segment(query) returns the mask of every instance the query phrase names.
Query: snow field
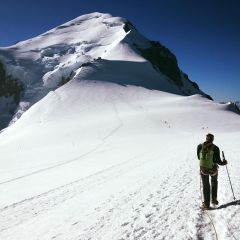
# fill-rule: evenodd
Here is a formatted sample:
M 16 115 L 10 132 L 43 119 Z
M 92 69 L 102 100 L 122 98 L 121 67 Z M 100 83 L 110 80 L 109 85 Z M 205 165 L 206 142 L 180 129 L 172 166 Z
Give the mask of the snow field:
M 211 132 L 215 134 L 216 143 L 225 153 L 236 197 L 239 196 L 238 164 L 239 155 L 237 151 L 240 137 L 239 116 L 225 110 L 225 106 L 214 103 L 199 96 L 186 97 L 132 86 L 126 87 L 111 83 L 93 81 L 82 81 L 77 78 L 48 95 L 29 109 L 19 120 L 0 135 L 1 162 L 0 187 L 1 195 L 0 208 L 0 238 L 5 240 L 12 239 L 103 239 L 215 239 L 214 231 L 208 218 L 199 208 L 200 202 L 198 163 L 196 156 L 196 145 L 203 141 L 206 133 Z M 236 222 L 240 219 L 238 201 L 233 201 L 225 167 L 219 167 L 219 209 L 209 212 L 214 222 L 220 239 L 237 239 L 240 233 L 240 229 Z
M 184 77 L 182 90 L 174 84 L 145 59 L 138 50 L 148 48 L 152 43 L 132 27 L 130 31 L 124 31 L 125 19 L 113 17 L 108 14 L 95 13 L 79 17 L 36 37 L 7 48 L 0 48 L 0 59 L 6 68 L 7 73 L 21 80 L 25 87 L 25 93 L 13 118 L 11 126 L 0 132 L 0 240 L 53 240 L 112 240 L 215 239 L 214 230 L 207 215 L 198 208 L 201 202 L 198 162 L 196 156 L 196 146 L 203 141 L 207 132 L 215 133 L 215 143 L 225 151 L 229 170 L 237 200 L 233 201 L 232 195 L 225 167 L 219 168 L 219 208 L 209 212 L 218 233 L 218 239 L 226 240 L 239 239 L 240 234 L 239 189 L 239 152 L 240 126 L 239 115 L 229 111 L 227 104 L 218 104 L 199 95 L 185 97 L 174 94 L 195 93 L 202 94 Z M 0 98 L 0 111 L 5 113 L 6 100 L 10 105 L 13 100 Z M 67 80 L 71 81 L 60 87 Z

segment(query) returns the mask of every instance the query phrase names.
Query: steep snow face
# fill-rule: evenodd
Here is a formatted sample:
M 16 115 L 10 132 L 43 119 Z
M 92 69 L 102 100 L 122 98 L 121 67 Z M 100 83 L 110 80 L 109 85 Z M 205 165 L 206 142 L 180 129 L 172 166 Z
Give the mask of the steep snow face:
M 50 90 L 54 90 L 67 82 L 73 78 L 79 70 L 91 64 L 97 64 L 100 72 L 101 76 L 101 81 L 115 81 L 116 74 L 120 79 L 120 75 L 124 75 L 124 79 L 120 81 L 124 84 L 133 84 L 184 95 L 199 94 L 204 94 L 179 70 L 175 56 L 168 50 L 159 44 L 148 40 L 137 31 L 133 25 L 124 18 L 114 17 L 109 14 L 95 13 L 91 13 L 77 18 L 31 39 L 20 42 L 12 46 L 5 48 L 0 48 L 0 61 L 4 66 L 6 73 L 16 79 L 23 84 L 24 93 L 19 102 L 14 104 L 18 106 L 11 122 L 13 122 L 20 117 L 23 110 L 22 105 L 29 107 L 47 94 Z M 107 64 L 98 64 L 100 58 L 106 60 Z M 105 79 L 101 73 L 105 71 L 109 72 Z M 176 72 L 177 76 L 176 81 L 172 74 L 172 70 Z M 104 68 L 114 66 L 114 72 Z M 130 73 L 127 78 L 128 70 Z M 4 112 L 3 107 L 0 111 Z M 157 64 L 160 60 L 161 64 Z
M 13 46 L 6 48 L 0 48 L 0 61 L 4 66 L 6 75 L 18 80 L 24 85 L 24 95 L 21 99 L 21 103 L 12 101 L 11 105 L 15 106 L 12 112 L 19 106 L 15 112 L 13 119 L 18 119 L 22 112 L 22 104 L 30 106 L 39 100 L 48 93 L 51 89 L 55 89 L 69 80 L 74 72 L 84 63 L 92 61 L 96 58 L 100 57 L 116 42 L 120 41 L 126 33 L 123 28 L 126 20 L 119 18 L 115 18 L 108 14 L 95 13 L 82 16 L 62 25 L 34 38 L 19 43 Z M 2 128 L 9 117 L 3 119 L 3 115 L 8 116 L 5 108 L 1 107 L 6 101 L 9 101 L 13 98 L 5 99 L 1 99 L 0 111 L 1 115 L 0 120 L 0 128 Z M 1 95 L 0 91 L 0 97 L 6 97 L 8 93 Z M 2 86 L 0 80 L 0 90 Z
M 117 41 L 121 39 L 124 32 L 123 28 L 124 22 L 121 18 L 115 18 L 107 14 L 94 13 L 80 17 L 53 29 L 41 35 L 26 41 L 21 42 L 8 48 L 2 48 L 0 52 L 3 60 L 5 60 L 7 72 L 19 78 L 27 84 L 40 83 L 43 77 L 44 86 L 52 88 L 54 83 L 48 84 L 47 80 L 51 77 L 51 73 L 62 71 L 61 76 L 68 76 L 69 73 L 65 73 L 65 71 L 71 72 L 73 70 L 77 69 L 82 63 L 90 61 L 102 55 L 114 41 Z M 58 82 L 53 86 L 56 87 Z

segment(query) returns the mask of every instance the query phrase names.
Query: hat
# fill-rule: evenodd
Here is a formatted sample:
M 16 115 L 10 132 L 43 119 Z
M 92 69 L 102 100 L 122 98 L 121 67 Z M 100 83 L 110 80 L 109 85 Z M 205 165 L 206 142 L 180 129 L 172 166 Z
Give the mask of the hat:
M 206 141 L 211 142 L 214 140 L 214 135 L 210 133 L 209 132 L 206 136 Z

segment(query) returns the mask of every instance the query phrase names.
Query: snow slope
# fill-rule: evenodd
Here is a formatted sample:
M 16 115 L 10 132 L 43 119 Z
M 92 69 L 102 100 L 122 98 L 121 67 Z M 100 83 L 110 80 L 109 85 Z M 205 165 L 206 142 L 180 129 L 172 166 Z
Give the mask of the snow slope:
M 168 71 L 172 67 L 175 71 L 179 71 L 175 57 L 170 51 L 158 44 L 156 50 L 150 55 L 146 53 L 147 49 L 153 49 L 154 43 L 140 34 L 130 22 L 123 18 L 110 16 L 110 14 L 92 13 L 77 18 L 31 39 L 20 42 L 12 46 L 4 48 L 0 48 L 0 68 L 2 64 L 6 72 L 6 76 L 10 76 L 22 84 L 24 91 L 22 91 L 20 101 L 15 103 L 14 108 L 7 108 L 1 107 L 8 101 L 14 105 L 13 97 L 9 98 L 9 93 L 5 93 L 5 98 L 0 95 L 0 129 L 7 126 L 6 122 L 12 123 L 21 117 L 22 113 L 35 103 L 44 97 L 48 92 L 57 88 L 74 77 L 79 70 L 83 69 L 89 65 L 98 66 L 96 70 L 106 74 L 100 78 L 106 80 L 107 74 L 107 80 L 116 81 L 125 84 L 132 84 L 158 90 L 166 91 L 183 95 L 205 94 L 195 85 L 181 72 L 179 72 L 179 80 L 183 86 L 177 86 L 173 79 L 158 69 L 153 62 L 147 60 L 144 56 L 151 56 L 156 63 L 156 57 L 162 58 L 163 70 Z M 115 71 L 108 71 L 112 66 Z M 0 76 L 0 91 L 1 89 L 1 74 Z M 165 66 L 164 61 L 170 62 Z M 100 58 L 103 59 L 103 63 L 98 63 L 101 62 Z M 9 116 L 9 112 L 15 113 Z
M 186 97 L 135 86 L 124 86 L 110 82 L 96 81 L 93 69 L 80 70 L 71 81 L 54 91 L 35 104 L 15 123 L 0 134 L 0 153 L 1 157 L 0 188 L 1 195 L 0 206 L 0 239 L 17 239 L 21 240 L 32 239 L 103 239 L 215 239 L 214 230 L 207 216 L 199 209 L 200 199 L 198 167 L 196 156 L 196 145 L 203 141 L 206 133 L 211 132 L 215 134 L 216 144 L 225 151 L 237 201 L 233 201 L 225 167 L 219 168 L 219 209 L 209 212 L 215 225 L 219 239 L 239 239 L 240 229 L 238 223 L 240 219 L 239 200 L 239 152 L 240 126 L 239 115 L 227 110 L 227 105 L 218 104 L 199 95 Z
M 201 202 L 198 162 L 196 158 L 196 146 L 204 140 L 206 132 L 214 133 L 216 143 L 225 154 L 229 162 L 228 166 L 237 200 L 233 201 L 225 167 L 219 168 L 219 197 L 220 207 L 208 213 L 213 220 L 219 239 L 239 239 L 240 234 L 239 185 L 239 157 L 240 123 L 239 115 L 229 111 L 229 105 L 215 103 L 202 96 L 203 92 L 188 80 L 187 76 L 181 73 L 183 86 L 180 87 L 144 58 L 139 49 L 148 49 L 152 43 L 144 37 L 125 19 L 113 17 L 108 14 L 93 13 L 75 19 L 34 38 L 0 50 L 0 61 L 4 63 L 7 74 L 19 79 L 26 87 L 10 126 L 0 132 L 0 239 L 9 240 L 61 239 L 66 240 L 181 239 L 215 239 L 214 230 L 207 215 L 198 209 Z M 0 114 L 6 113 L 6 101 L 10 106 L 13 99 L 1 97 L 0 102 Z

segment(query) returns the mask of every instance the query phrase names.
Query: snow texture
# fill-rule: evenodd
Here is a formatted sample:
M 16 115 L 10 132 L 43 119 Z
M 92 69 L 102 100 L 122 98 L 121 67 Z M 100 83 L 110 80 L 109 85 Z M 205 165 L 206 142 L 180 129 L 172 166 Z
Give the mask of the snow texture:
M 154 68 L 139 52 L 138 48 L 145 49 L 151 46 L 151 42 L 137 31 L 126 19 L 118 17 L 114 17 L 109 14 L 95 13 L 91 13 L 77 18 L 31 39 L 20 42 L 10 47 L 0 48 L 0 61 L 4 64 L 7 74 L 21 81 L 24 85 L 25 90 L 20 102 L 28 103 L 29 107 L 44 97 L 49 91 L 54 90 L 66 82 L 72 79 L 76 72 L 92 63 L 93 67 L 97 63 L 100 72 L 107 71 L 102 77 L 101 81 L 115 81 L 115 77 L 118 77 L 117 81 L 126 84 L 132 84 L 145 87 L 184 95 L 199 94 L 203 94 L 203 92 L 195 88 L 184 76 L 182 77 L 183 87 L 179 88 L 169 79 Z M 23 112 L 20 105 L 16 110 L 11 123 L 15 121 L 21 116 Z M 105 60 L 102 65 L 98 65 L 100 58 Z M 108 71 L 110 67 L 113 67 L 115 71 Z M 128 32 L 125 27 L 128 23 Z
M 1 205 L 0 239 L 9 239 L 214 239 L 214 231 L 206 215 L 199 208 L 200 200 L 198 161 L 196 157 L 196 145 L 203 141 L 206 133 L 211 131 L 216 137 L 216 144 L 225 151 L 237 201 L 233 201 L 225 167 L 219 168 L 219 195 L 220 207 L 209 213 L 213 219 L 220 239 L 238 239 L 240 228 L 237 223 L 240 217 L 239 206 L 239 185 L 238 170 L 240 126 L 239 115 L 229 112 L 221 105 L 196 95 L 187 97 L 131 86 L 121 86 L 117 84 L 98 81 L 83 81 L 76 78 L 55 91 L 50 92 L 47 96 L 33 106 L 15 123 L 0 134 L 1 172 L 0 177 Z
M 198 208 L 201 202 L 199 168 L 196 153 L 196 146 L 205 140 L 206 133 L 210 132 L 215 135 L 215 142 L 225 153 L 236 199 L 233 198 L 225 166 L 219 168 L 219 181 L 218 198 L 220 205 L 217 209 L 208 212 L 214 223 L 219 239 L 225 240 L 240 239 L 240 216 L 239 199 L 240 193 L 239 164 L 240 120 L 239 115 L 228 110 L 228 104 L 218 104 L 198 94 L 191 96 L 183 96 L 167 92 L 171 86 L 163 76 L 161 83 L 162 91 L 152 90 L 151 85 L 156 79 L 156 72 L 149 70 L 153 67 L 125 44 L 131 32 L 127 34 L 127 38 L 121 30 L 122 19 L 95 13 L 80 17 L 29 41 L 20 43 L 8 49 L 6 53 L 12 51 L 23 59 L 27 56 L 38 61 L 32 73 L 33 78 L 24 79 L 33 82 L 18 110 L 24 112 L 20 118 L 0 133 L 0 240 L 53 240 L 112 240 L 213 239 L 217 238 L 208 216 Z M 73 69 L 71 80 L 59 87 L 52 89 L 60 73 L 66 77 Z M 103 28 L 119 29 L 120 33 L 112 29 L 104 37 L 97 24 L 99 18 L 105 22 Z M 151 84 L 146 89 L 135 82 L 143 76 L 151 78 Z M 75 61 L 77 55 L 71 56 L 71 51 L 80 51 L 84 48 L 84 53 L 92 52 L 90 56 L 79 57 L 79 63 Z M 109 44 L 109 52 L 104 55 L 104 59 L 93 60 L 92 56 L 98 57 L 100 52 L 104 54 L 105 44 Z M 82 33 L 86 33 L 90 23 L 95 35 L 87 36 Z M 128 64 L 120 52 L 132 57 Z M 21 68 L 17 69 L 9 64 L 8 71 L 15 69 L 21 75 Z M 61 45 L 64 41 L 71 44 L 71 48 Z M 91 62 L 79 68 L 77 64 L 86 63 L 86 59 Z M 74 39 L 70 34 L 72 28 L 76 30 Z M 44 87 L 37 80 L 42 77 L 44 81 Z M 117 44 L 123 48 L 119 53 L 116 49 Z M 84 46 L 77 44 L 88 38 Z M 42 60 L 49 64 L 49 72 L 46 68 Z M 49 49 L 49 43 L 58 47 Z M 22 53 L 21 46 L 29 50 Z M 39 51 L 33 47 L 37 45 L 41 47 Z M 110 38 L 120 40 L 113 43 Z M 42 95 L 40 100 L 36 93 Z M 96 46 L 96 42 L 103 45 Z

